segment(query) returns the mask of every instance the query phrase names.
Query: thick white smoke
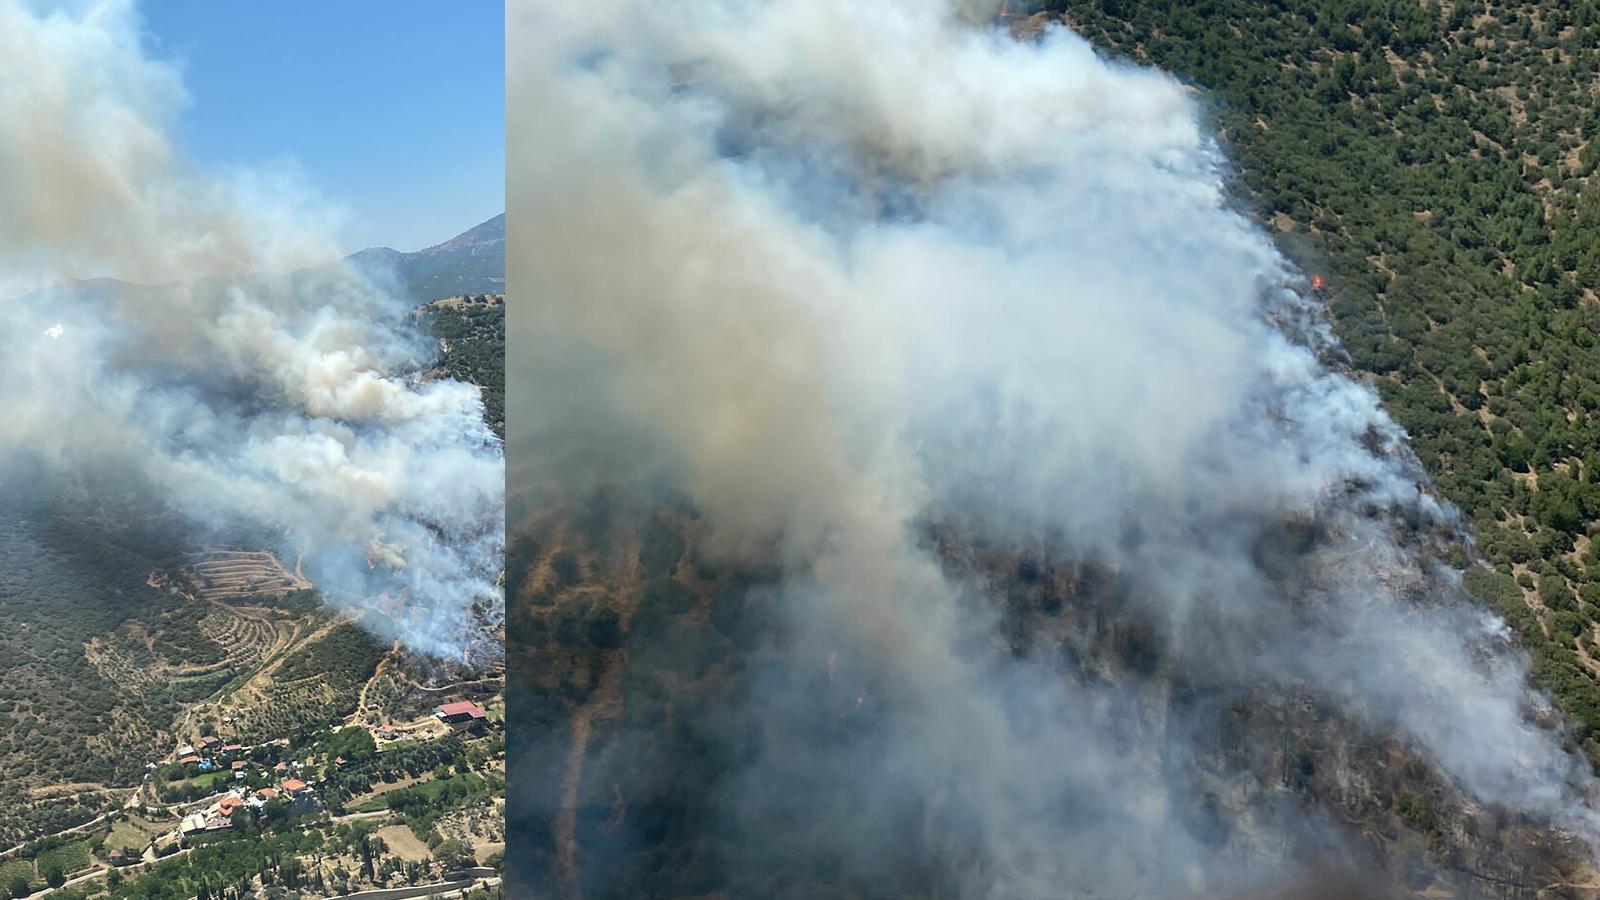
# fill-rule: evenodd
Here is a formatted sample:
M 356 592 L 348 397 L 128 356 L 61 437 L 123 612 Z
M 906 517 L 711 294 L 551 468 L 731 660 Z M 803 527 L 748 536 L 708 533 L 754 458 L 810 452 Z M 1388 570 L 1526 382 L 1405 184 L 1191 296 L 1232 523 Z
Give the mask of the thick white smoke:
M 416 332 L 404 303 L 372 278 L 339 262 L 331 227 L 338 218 L 286 175 L 237 172 L 220 179 L 188 163 L 172 137 L 185 96 L 175 67 L 145 55 L 134 5 L 118 0 L 40 9 L 19 0 L 0 0 L 0 277 L 10 290 L 37 288 L 0 306 L 0 455 L 40 457 L 67 471 L 108 461 L 133 462 L 169 503 L 206 528 L 254 528 L 283 535 L 281 549 L 337 606 L 384 613 L 363 620 L 423 652 L 459 658 L 499 656 L 491 627 L 502 605 L 495 585 L 503 534 L 503 467 L 499 442 L 482 420 L 482 398 L 471 384 L 415 377 L 433 352 Z
M 705 514 L 724 553 L 756 559 L 775 546 L 786 562 L 786 635 L 778 669 L 821 671 L 836 650 L 851 659 L 877 721 L 858 742 L 811 744 L 804 728 L 816 680 L 777 677 L 753 700 L 776 735 L 728 797 L 729 816 L 754 833 L 785 822 L 774 862 L 807 847 L 855 872 L 889 864 L 886 835 L 913 835 L 967 896 L 1157 895 L 1232 887 L 1274 870 L 1268 845 L 1293 824 L 1258 821 L 1219 846 L 1191 820 L 1201 722 L 1155 722 L 1146 689 L 1070 682 L 1031 662 L 996 663 L 985 651 L 993 620 L 923 541 L 925 522 L 953 522 L 975 540 L 1052 552 L 1114 568 L 1134 603 L 1159 622 L 1164 655 L 1189 683 L 1216 690 L 1301 692 L 1378 733 L 1396 733 L 1475 799 L 1552 819 L 1595 840 L 1586 769 L 1534 720 L 1539 707 L 1497 621 L 1467 604 L 1396 533 L 1449 529 L 1452 515 L 1419 490 L 1399 432 L 1368 388 L 1318 362 L 1331 340 L 1300 293 L 1305 284 L 1252 223 L 1227 207 L 1223 164 L 1185 87 L 1161 73 L 1105 60 L 1065 28 L 1024 41 L 941 0 L 732 0 L 717 2 L 522 4 L 514 16 L 510 121 L 512 273 L 530 308 L 512 339 L 529 354 L 513 378 L 513 423 L 545 434 L 540 461 L 561 457 L 560 423 L 668 469 Z M 1316 545 L 1275 562 L 1273 545 L 1296 522 L 1315 528 Z

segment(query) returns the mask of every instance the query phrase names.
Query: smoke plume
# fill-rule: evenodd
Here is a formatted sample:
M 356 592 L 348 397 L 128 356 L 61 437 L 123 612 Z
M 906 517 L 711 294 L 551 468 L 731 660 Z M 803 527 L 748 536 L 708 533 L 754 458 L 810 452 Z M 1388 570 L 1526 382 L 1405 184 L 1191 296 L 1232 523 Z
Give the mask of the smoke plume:
M 665 476 L 705 512 L 718 551 L 733 561 L 782 560 L 781 632 L 764 652 L 749 703 L 766 734 L 719 802 L 747 871 L 806 857 L 857 876 L 889 869 L 909 845 L 941 895 L 984 897 L 1223 895 L 1287 875 L 1296 841 L 1338 842 L 1337 829 L 1278 797 L 1234 798 L 1238 785 L 1204 785 L 1224 705 L 1263 691 L 1326 705 L 1367 734 L 1394 734 L 1475 801 L 1540 818 L 1595 841 L 1587 768 L 1563 744 L 1499 620 L 1466 600 L 1433 553 L 1455 530 L 1455 512 L 1436 503 L 1372 390 L 1325 362 L 1338 352 L 1303 279 L 1226 199 L 1225 166 L 1186 88 L 1162 73 L 1107 60 L 1063 27 L 1018 41 L 985 14 L 934 0 L 785 0 L 696 3 L 523 4 L 512 19 L 516 55 L 510 94 L 512 273 L 527 312 L 514 322 L 513 443 L 531 448 L 513 461 L 512 485 L 554 465 L 568 484 L 641 467 Z M 1153 622 L 1163 671 L 1144 678 L 1063 677 L 1046 646 L 1017 658 L 995 653 L 994 582 L 932 547 L 941 527 L 968 545 L 1036 550 L 1114 572 L 1117 604 Z M 821 686 L 843 682 L 867 715 L 842 738 Z M 1211 827 L 1200 789 L 1236 804 L 1232 829 Z M 1156 703 L 1179 689 L 1216 702 Z M 608 450 L 601 460 L 572 449 L 573 440 Z
M 340 263 L 332 233 L 339 216 L 298 184 L 292 172 L 205 172 L 187 160 L 172 136 L 186 99 L 178 69 L 145 54 L 135 7 L 124 0 L 70 4 L 46 12 L 23 0 L 0 0 L 0 256 L 0 283 L 13 298 L 0 306 L 0 381 L 7 389 L 0 424 L 0 459 L 42 458 L 64 476 L 109 463 L 128 464 L 157 490 L 152 502 L 185 512 L 204 535 L 244 529 L 276 536 L 287 565 L 300 564 L 328 600 L 353 611 L 375 611 L 362 621 L 426 654 L 479 659 L 499 655 L 483 622 L 495 623 L 501 602 L 495 585 L 503 534 L 503 468 L 499 443 L 482 419 L 482 401 L 475 386 L 418 376 L 435 352 L 383 278 Z

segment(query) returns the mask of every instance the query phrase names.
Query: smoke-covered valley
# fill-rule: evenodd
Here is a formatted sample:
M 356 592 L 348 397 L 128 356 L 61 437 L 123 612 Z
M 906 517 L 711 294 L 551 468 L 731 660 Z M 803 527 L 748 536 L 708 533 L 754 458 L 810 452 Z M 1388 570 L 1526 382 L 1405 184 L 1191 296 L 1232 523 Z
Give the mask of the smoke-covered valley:
M 510 21 L 519 52 L 509 86 L 511 279 L 526 312 L 513 325 L 510 487 L 513 497 L 511 656 L 527 681 L 522 714 L 549 727 L 521 736 L 512 810 L 535 852 L 519 874 L 525 885 L 571 895 L 1166 897 L 1297 891 L 1319 872 L 1348 872 L 1369 895 L 1514 896 L 1595 891 L 1594 780 L 1498 619 L 1458 587 L 1471 551 L 1369 387 L 1345 371 L 1310 284 L 1229 200 L 1227 167 L 1190 91 L 1162 73 L 1106 59 L 1059 26 L 1019 39 L 994 23 L 992 5 L 907 0 L 642 4 L 618 0 L 572 7 L 525 3 Z
M 6 389 L 0 426 L 0 466 L 72 488 L 122 471 L 122 484 L 142 489 L 151 516 L 180 513 L 191 547 L 244 539 L 300 568 L 332 605 L 361 616 L 363 624 L 424 654 L 479 663 L 497 659 L 503 519 L 503 453 L 476 385 L 423 374 L 439 355 L 438 342 L 419 328 L 401 272 L 341 261 L 335 238 L 340 213 L 304 187 L 294 171 L 234 169 L 215 173 L 189 161 L 177 136 L 186 98 L 178 65 L 148 55 L 134 3 L 110 0 L 47 10 L 20 0 L 0 2 L 0 245 L 0 381 Z M 122 505 L 93 515 L 127 515 Z

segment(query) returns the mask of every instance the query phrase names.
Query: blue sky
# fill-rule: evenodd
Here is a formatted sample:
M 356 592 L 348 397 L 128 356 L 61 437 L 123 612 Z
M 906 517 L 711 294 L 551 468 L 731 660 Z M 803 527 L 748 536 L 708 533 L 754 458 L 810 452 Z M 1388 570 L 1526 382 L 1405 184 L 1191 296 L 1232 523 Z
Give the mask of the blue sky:
M 150 55 L 180 63 L 192 103 L 183 116 L 183 138 L 190 154 L 204 167 L 295 163 L 318 193 L 348 211 L 348 225 L 341 237 L 348 251 L 381 244 L 411 251 L 442 241 L 504 210 L 504 5 L 498 0 L 363 0 L 256 2 L 193 0 L 140 0 Z

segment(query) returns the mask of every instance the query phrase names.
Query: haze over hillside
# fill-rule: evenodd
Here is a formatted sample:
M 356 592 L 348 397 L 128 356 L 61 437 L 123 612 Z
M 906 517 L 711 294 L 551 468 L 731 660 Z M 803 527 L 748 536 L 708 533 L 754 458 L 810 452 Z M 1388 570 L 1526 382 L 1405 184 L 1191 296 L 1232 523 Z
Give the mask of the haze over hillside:
M 364 249 L 347 258 L 355 264 L 394 272 L 403 288 L 407 299 L 415 305 L 453 296 L 503 293 L 505 289 L 505 218 L 502 213 L 440 244 L 414 252 L 401 252 L 386 247 Z
M 24 492 L 38 514 L 2 523 L 13 547 L 39 546 L 34 567 L 8 566 L 6 613 L 49 663 L 39 681 L 84 684 L 79 709 L 94 710 L 69 728 L 113 727 L 113 717 L 152 718 L 215 688 L 216 647 L 194 631 L 255 628 L 178 603 L 148 580 L 180 553 L 210 548 L 272 551 L 327 602 L 362 619 L 384 644 L 399 638 L 418 652 L 489 663 L 499 656 L 503 462 L 480 387 L 448 377 L 419 377 L 442 353 L 405 299 L 379 276 L 339 262 L 330 208 L 289 176 L 237 168 L 209 172 L 185 157 L 176 125 L 185 100 L 179 68 L 147 54 L 136 6 L 119 1 L 45 13 L 13 0 L 0 0 L 0 45 L 6 89 L 0 92 L 0 122 L 50 122 L 50 127 L 0 128 L 0 194 L 8 211 L 0 228 L 0 283 L 51 285 L 5 305 L 0 324 L 0 382 L 7 386 L 0 424 L 0 479 L 9 493 Z M 502 268 L 492 222 L 484 230 L 423 253 L 425 271 L 446 279 L 470 257 L 485 274 Z M 38 721 L 30 706 L 7 739 L 0 766 L 39 774 L 77 766 L 106 778 L 126 775 L 125 760 L 18 760 L 13 743 Z M 121 526 L 131 526 L 135 544 L 124 552 L 100 553 L 89 570 L 67 544 L 76 533 L 116 546 Z M 66 599 L 97 611 L 56 628 L 32 629 L 28 621 Z M 153 676 L 128 683 L 128 698 L 76 677 L 87 669 L 112 683 L 130 667 Z M 163 624 L 136 621 L 140 602 L 167 616 Z M 79 599 L 62 585 L 117 585 Z M 172 691 L 166 672 L 197 676 Z M 160 522 L 160 542 L 147 539 L 147 522 Z M 5 653 L 0 664 L 27 666 Z
M 0 895 L 18 898 L 73 884 L 56 896 L 180 900 L 256 896 L 334 896 L 388 885 L 438 879 L 489 858 L 499 840 L 498 661 L 502 655 L 503 453 L 491 405 L 499 363 L 499 300 L 478 295 L 435 314 L 424 314 L 408 293 L 460 290 L 504 267 L 493 228 L 396 261 L 404 272 L 342 261 L 339 207 L 310 190 L 294 162 L 257 168 L 246 158 L 215 166 L 192 158 L 183 64 L 158 55 L 136 0 L 54 4 L 0 0 L 0 309 L 0 865 Z M 274 91 L 274 79 L 243 67 L 250 90 Z M 371 835 L 384 828 L 406 851 L 403 861 Z M 273 123 L 294 146 L 292 131 L 322 123 Z M 293 57 L 290 33 L 267 52 Z M 336 825 L 348 802 L 363 814 Z
M 0 695 L 11 701 L 11 714 L 0 726 L 0 772 L 19 793 L 0 791 L 0 843 L 48 832 L 52 823 L 75 824 L 100 811 L 97 804 L 121 800 L 148 760 L 167 753 L 184 712 L 203 700 L 234 703 L 235 733 L 270 737 L 305 730 L 347 714 L 368 671 L 342 680 L 318 673 L 289 689 L 257 676 L 253 698 L 238 695 L 240 686 L 292 652 L 315 647 L 330 612 L 295 578 L 293 596 L 284 597 L 272 578 L 253 574 L 235 595 L 216 598 L 191 570 L 202 546 L 255 550 L 277 546 L 277 536 L 263 529 L 197 531 L 160 498 L 160 492 L 126 469 L 86 470 L 63 480 L 46 467 L 13 459 L 0 466 L 0 569 Z M 478 295 L 419 306 L 412 318 L 422 331 L 441 340 L 428 377 L 459 378 L 482 388 L 485 422 L 498 429 L 503 401 L 504 308 L 497 296 Z M 103 279 L 17 301 L 24 306 L 46 303 L 65 318 L 108 297 L 127 305 L 160 305 L 172 286 L 143 286 Z M 113 793 L 30 805 L 26 792 L 64 781 L 100 783 Z M 361 655 L 369 669 L 387 645 L 368 638 Z M 362 625 L 379 633 L 393 631 L 375 609 Z M 95 730 L 112 723 L 119 739 L 103 740 Z M 501 641 L 494 620 L 482 623 L 488 640 Z
M 1531 656 L 1539 687 L 1550 692 L 1591 758 L 1600 762 L 1600 452 L 1600 141 L 1595 140 L 1600 88 L 1591 76 L 1600 57 L 1600 11 L 1593 4 L 1484 2 L 1378 4 L 1337 0 L 1276 5 L 1229 0 L 1200 8 L 1141 0 L 1045 3 L 1046 7 L 1110 52 L 1163 66 L 1202 86 L 1240 168 L 1239 188 L 1288 248 L 1324 273 L 1332 321 L 1355 367 L 1369 374 L 1445 498 L 1460 506 L 1491 569 L 1474 567 L 1465 574 L 1469 588 L 1504 615 Z
M 1595 896 L 1600 830 L 1594 773 L 1500 618 L 1460 588 L 1490 575 L 1371 383 L 1349 364 L 1391 344 L 1356 330 L 1348 352 L 1328 323 L 1326 282 L 1297 267 L 1245 207 L 1204 96 L 1168 71 L 1109 58 L 1054 16 L 1002 22 L 993 4 L 912 0 L 777 0 L 715 12 L 610 0 L 557 16 L 529 11 L 512 37 L 526 47 L 511 104 L 512 280 L 541 286 L 539 326 L 512 333 L 510 489 L 528 513 L 508 552 L 508 655 L 527 688 L 513 695 L 515 778 L 514 826 L 534 851 L 517 862 L 523 890 L 560 896 L 1183 897 L 1291 896 L 1329 869 L 1351 873 L 1367 896 Z M 1327 83 L 1319 114 L 1342 121 L 1359 107 L 1340 90 L 1387 65 L 1385 56 L 1313 70 L 1302 56 L 1259 63 L 1241 31 L 1314 35 L 1336 48 L 1386 39 L 1415 50 L 1414 19 L 1457 17 L 1434 4 L 1288 3 L 1272 18 L 1242 2 L 1231 26 L 1206 19 L 1225 4 L 1102 3 L 1096 25 L 1134 14 L 1143 28 L 1121 48 L 1171 47 L 1173 20 L 1184 25 L 1186 77 L 1253 71 L 1232 101 L 1262 101 L 1279 81 Z M 1342 124 L 1283 179 L 1315 216 L 1318 179 L 1371 174 L 1315 163 L 1357 137 Z M 1387 209 L 1387 187 L 1369 182 L 1354 195 Z M 1269 161 L 1241 176 L 1250 188 L 1281 173 Z M 1234 129 L 1272 136 L 1272 122 L 1228 119 Z M 1388 253 L 1389 228 L 1374 238 L 1377 268 Z

